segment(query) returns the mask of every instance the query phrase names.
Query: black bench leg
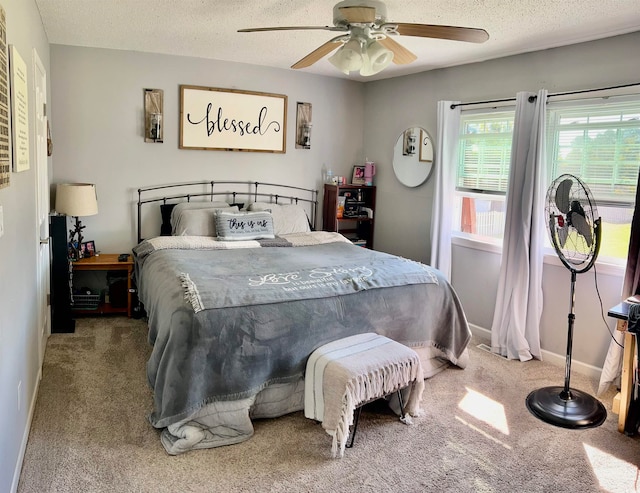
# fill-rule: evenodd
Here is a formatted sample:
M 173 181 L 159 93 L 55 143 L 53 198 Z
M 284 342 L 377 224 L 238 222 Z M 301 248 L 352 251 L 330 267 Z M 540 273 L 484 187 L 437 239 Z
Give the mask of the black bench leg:
M 354 441 L 361 412 L 363 406 L 359 406 L 355 411 L 354 422 L 351 432 L 349 442 L 346 444 L 346 448 L 352 448 Z M 401 392 L 402 389 L 400 389 L 396 392 L 399 402 L 401 415 L 401 419 L 404 420 L 406 415 L 405 411 L 403 398 Z
M 355 417 L 353 426 L 349 442 L 346 444 L 346 448 L 352 448 L 354 441 L 358 423 L 360 416 L 362 408 L 362 406 L 359 406 L 355 412 Z

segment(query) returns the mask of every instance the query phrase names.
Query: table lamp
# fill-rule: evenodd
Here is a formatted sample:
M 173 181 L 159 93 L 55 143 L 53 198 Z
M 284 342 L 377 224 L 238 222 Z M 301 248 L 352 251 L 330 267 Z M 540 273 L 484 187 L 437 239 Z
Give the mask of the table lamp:
M 74 249 L 72 257 L 77 259 L 79 249 L 82 243 L 82 230 L 86 227 L 81 225 L 79 216 L 90 216 L 98 213 L 96 188 L 94 184 L 80 183 L 68 183 L 66 184 L 58 184 L 56 188 L 56 204 L 55 209 L 60 214 L 75 217 L 75 224 L 74 229 L 69 230 L 70 235 L 69 240 L 70 247 Z

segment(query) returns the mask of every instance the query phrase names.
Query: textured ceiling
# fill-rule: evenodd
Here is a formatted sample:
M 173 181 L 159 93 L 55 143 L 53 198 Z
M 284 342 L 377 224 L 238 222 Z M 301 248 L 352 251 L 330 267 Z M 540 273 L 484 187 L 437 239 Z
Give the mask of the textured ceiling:
M 333 0 L 36 0 L 49 43 L 190 56 L 247 63 L 287 69 L 294 63 L 337 34 L 329 31 L 293 31 L 238 33 L 237 29 L 267 26 L 323 26 L 333 24 Z M 489 32 L 490 40 L 481 44 L 402 36 L 393 38 L 418 56 L 418 60 L 408 65 L 393 65 L 367 80 L 386 78 L 602 38 L 640 30 L 640 0 L 387 0 L 388 21 L 434 24 L 482 28 Z M 356 74 L 346 76 L 333 67 L 325 58 L 312 66 L 301 70 L 309 73 L 360 80 L 366 79 Z

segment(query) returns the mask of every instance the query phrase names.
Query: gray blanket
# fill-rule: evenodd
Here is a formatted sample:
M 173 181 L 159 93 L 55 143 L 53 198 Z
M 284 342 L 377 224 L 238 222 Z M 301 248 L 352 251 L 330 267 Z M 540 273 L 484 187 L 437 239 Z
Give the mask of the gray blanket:
M 470 334 L 464 314 L 455 293 L 439 272 L 425 265 L 340 242 L 291 248 L 202 249 L 155 249 L 143 244 L 134 249 L 139 295 L 149 317 L 149 336 L 153 349 L 147 368 L 149 382 L 154 391 L 154 408 L 149 421 L 159 429 L 187 419 L 209 404 L 253 398 L 269 385 L 295 383 L 301 379 L 308 356 L 321 345 L 354 334 L 374 331 L 411 347 L 434 347 L 455 365 L 469 342 Z M 270 286 L 257 295 L 255 287 Z M 199 299 L 193 306 L 194 291 Z
M 185 289 L 185 295 L 197 313 L 205 309 L 212 309 L 286 302 L 351 294 L 370 289 L 415 284 L 438 282 L 434 270 L 423 264 L 398 257 L 351 246 L 346 243 L 331 243 L 315 248 L 297 248 L 285 252 L 272 248 L 261 250 L 247 258 L 247 251 L 237 250 L 226 252 L 224 264 L 202 261 L 201 254 L 195 257 L 185 256 L 180 253 L 166 255 L 179 264 L 183 270 L 179 276 Z

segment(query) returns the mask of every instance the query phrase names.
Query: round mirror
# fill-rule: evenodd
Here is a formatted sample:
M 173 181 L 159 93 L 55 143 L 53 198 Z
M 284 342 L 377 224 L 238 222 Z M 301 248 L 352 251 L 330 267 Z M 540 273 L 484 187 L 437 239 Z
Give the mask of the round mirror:
M 413 127 L 405 130 L 399 137 L 394 147 L 393 162 L 393 169 L 397 179 L 406 186 L 411 187 L 416 187 L 424 183 L 430 175 L 433 168 L 434 150 L 431 138 L 427 131 L 419 127 Z

